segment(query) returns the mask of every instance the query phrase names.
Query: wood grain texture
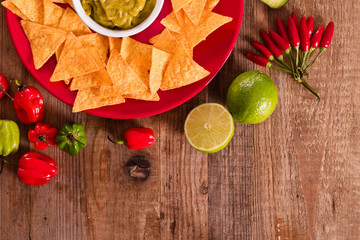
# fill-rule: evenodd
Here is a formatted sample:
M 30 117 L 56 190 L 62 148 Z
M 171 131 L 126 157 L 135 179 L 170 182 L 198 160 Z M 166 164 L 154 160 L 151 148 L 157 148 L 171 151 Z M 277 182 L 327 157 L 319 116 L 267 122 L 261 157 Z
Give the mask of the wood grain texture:
M 208 87 L 187 103 L 159 116 L 132 120 L 107 120 L 82 113 L 72 114 L 71 108 L 53 97 L 38 85 L 24 68 L 16 54 L 7 31 L 4 13 L 0 10 L 0 72 L 11 78 L 16 78 L 39 88 L 45 99 L 46 114 L 45 121 L 59 128 L 64 122 L 79 122 L 85 125 L 89 141 L 88 146 L 76 157 L 70 157 L 53 147 L 44 152 L 58 161 L 59 173 L 49 184 L 38 187 L 26 186 L 17 180 L 16 169 L 7 167 L 0 177 L 0 239 L 167 239 L 297 239 L 345 240 L 360 239 L 360 78 L 359 19 L 360 5 L 358 0 L 330 1 L 326 0 L 310 0 L 290 1 L 282 9 L 272 10 L 258 0 L 247 0 L 245 4 L 241 34 L 233 53 L 224 67 Z M 248 125 L 236 124 L 235 135 L 229 146 L 219 153 L 208 155 L 193 150 L 185 139 L 183 131 L 184 120 L 191 109 L 202 103 L 209 102 L 225 103 L 227 87 L 238 74 L 253 69 L 265 70 L 277 85 L 279 97 L 278 106 L 271 118 L 259 125 Z M 254 52 L 250 44 L 250 40 L 260 40 L 259 30 L 274 28 L 275 17 L 280 16 L 283 20 L 293 12 L 314 16 L 315 27 L 333 20 L 335 24 L 335 36 L 332 44 L 310 71 L 309 81 L 321 94 L 322 100 L 318 101 L 302 87 L 294 82 L 286 75 L 273 70 L 269 71 L 256 66 L 244 58 L 243 53 L 247 51 Z M 158 140 L 154 146 L 140 151 L 131 151 L 121 146 L 112 145 L 106 140 L 107 134 L 118 139 L 128 127 L 149 127 L 154 129 Z M 124 170 L 127 160 L 134 155 L 144 155 L 150 160 L 152 167 L 150 178 L 144 182 L 133 182 Z M 9 160 L 15 162 L 23 153 L 34 150 L 27 140 L 26 133 L 31 127 L 19 124 L 21 132 L 21 150 Z M 16 119 L 11 103 L 7 98 L 0 101 L 0 119 Z

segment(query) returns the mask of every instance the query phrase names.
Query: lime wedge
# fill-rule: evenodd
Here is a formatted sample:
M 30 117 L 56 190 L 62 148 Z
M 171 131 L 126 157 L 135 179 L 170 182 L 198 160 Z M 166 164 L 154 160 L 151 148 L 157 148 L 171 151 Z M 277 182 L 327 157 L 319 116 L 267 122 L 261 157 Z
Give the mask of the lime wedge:
M 226 147 L 232 138 L 234 134 L 234 123 L 233 119 L 231 115 L 227 109 L 221 105 L 216 103 L 205 103 L 193 109 L 188 115 L 186 119 L 184 129 L 186 138 L 192 147 L 199 151 L 209 153 L 214 153 L 219 151 Z

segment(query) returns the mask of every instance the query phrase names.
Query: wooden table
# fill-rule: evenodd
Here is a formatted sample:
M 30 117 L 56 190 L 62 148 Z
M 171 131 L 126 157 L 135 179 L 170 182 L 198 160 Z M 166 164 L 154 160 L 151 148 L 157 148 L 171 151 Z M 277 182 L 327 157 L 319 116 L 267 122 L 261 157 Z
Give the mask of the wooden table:
M 65 122 L 79 122 L 85 125 L 89 144 L 77 157 L 70 157 L 54 147 L 44 152 L 58 161 L 59 173 L 50 183 L 39 187 L 26 186 L 18 180 L 14 168 L 6 168 L 0 178 L 0 239 L 102 239 L 271 239 L 360 239 L 360 76 L 359 19 L 360 5 L 358 0 L 335 1 L 323 0 L 290 0 L 286 6 L 278 10 L 270 9 L 258 0 L 246 0 L 241 33 L 233 53 L 222 70 L 207 88 L 190 101 L 175 109 L 157 116 L 134 120 L 107 120 L 82 113 L 72 114 L 70 107 L 61 102 L 41 88 L 26 71 L 15 52 L 9 37 L 3 11 L 0 11 L 1 36 L 0 41 L 0 72 L 8 76 L 39 87 L 45 99 L 46 113 L 45 121 L 59 128 Z M 227 89 L 233 79 L 242 72 L 254 69 L 266 70 L 256 66 L 244 58 L 243 52 L 254 51 L 249 42 L 254 39 L 260 40 L 259 30 L 273 28 L 277 15 L 284 19 L 292 12 L 314 16 L 316 27 L 333 20 L 336 26 L 334 41 L 310 72 L 309 82 L 321 93 L 322 99 L 318 101 L 300 85 L 293 82 L 289 76 L 274 70 L 266 71 L 277 85 L 279 97 L 278 106 L 271 118 L 259 125 L 243 125 L 237 123 L 234 138 L 226 149 L 216 154 L 205 154 L 193 150 L 185 139 L 183 129 L 184 120 L 190 110 L 201 103 L 210 102 L 225 103 Z M 140 151 L 129 151 L 125 147 L 112 145 L 106 140 L 107 134 L 118 138 L 127 129 L 136 126 L 150 127 L 155 130 L 158 140 L 154 146 Z M 124 166 L 130 157 L 137 155 L 147 156 L 152 165 L 150 178 L 144 182 L 134 182 L 127 175 Z M 21 124 L 21 150 L 10 160 L 14 162 L 24 153 L 34 150 L 27 140 L 26 134 L 30 127 Z M 9 99 L 2 99 L 0 107 L 0 119 L 17 119 Z

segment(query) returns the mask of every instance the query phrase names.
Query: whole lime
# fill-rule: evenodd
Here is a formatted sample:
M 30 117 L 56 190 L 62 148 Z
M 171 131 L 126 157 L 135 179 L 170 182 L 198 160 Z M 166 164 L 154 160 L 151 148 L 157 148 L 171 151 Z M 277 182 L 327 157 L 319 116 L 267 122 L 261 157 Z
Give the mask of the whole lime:
M 276 86 L 267 74 L 256 71 L 250 71 L 241 74 L 233 81 L 228 90 L 227 97 L 227 105 L 235 120 L 241 123 L 252 124 L 256 124 L 264 121 L 272 114 L 276 107 L 278 98 Z

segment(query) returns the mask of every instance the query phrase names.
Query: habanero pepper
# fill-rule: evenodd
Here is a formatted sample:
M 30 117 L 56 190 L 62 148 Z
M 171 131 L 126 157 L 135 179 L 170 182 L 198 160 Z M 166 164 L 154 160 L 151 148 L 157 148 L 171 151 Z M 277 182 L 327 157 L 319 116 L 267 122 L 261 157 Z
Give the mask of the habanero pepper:
M 57 165 L 55 161 L 51 158 L 43 154 L 38 153 L 34 152 L 30 152 L 23 155 L 18 162 L 17 175 L 20 181 L 28 185 L 42 185 L 48 183 L 50 179 L 56 176 L 58 172 Z
M 5 157 L 11 155 L 9 154 L 14 154 L 18 151 L 19 147 L 20 135 L 20 131 L 18 125 L 14 122 L 10 120 L 0 120 L 0 156 L 1 156 Z
M 85 148 L 87 141 L 85 130 L 84 129 L 84 125 L 75 123 L 76 124 L 64 124 L 60 130 L 56 138 L 56 141 L 59 145 L 59 149 L 73 156 L 77 155 L 81 149 Z
M 44 150 L 48 147 L 54 146 L 56 142 L 55 143 L 55 139 L 58 133 L 57 129 L 53 128 L 52 128 L 50 124 L 49 124 L 40 123 L 36 124 L 35 129 L 28 132 L 28 140 L 34 144 L 35 149 L 40 150 Z
M 112 143 L 119 144 L 125 144 L 128 149 L 135 150 L 142 149 L 150 146 L 156 141 L 155 134 L 153 130 L 149 128 L 131 128 L 126 131 L 124 135 L 125 140 L 123 141 L 113 141 L 109 136 L 108 138 Z
M 20 85 L 16 79 L 15 82 L 19 89 L 14 96 L 13 105 L 17 116 L 19 120 L 23 123 L 28 125 L 37 123 L 42 121 L 44 117 L 44 101 L 42 96 L 39 90 L 32 86 L 28 86 L 28 87 Z

